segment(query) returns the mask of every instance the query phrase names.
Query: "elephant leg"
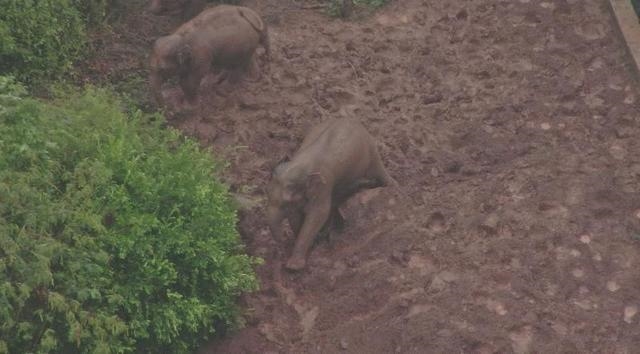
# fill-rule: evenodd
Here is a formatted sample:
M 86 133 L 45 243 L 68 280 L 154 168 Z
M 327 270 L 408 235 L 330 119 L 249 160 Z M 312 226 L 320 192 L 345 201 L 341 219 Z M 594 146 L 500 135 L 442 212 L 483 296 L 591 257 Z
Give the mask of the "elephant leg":
M 329 217 L 331 210 L 331 197 L 328 195 L 314 200 L 305 211 L 305 218 L 300 232 L 297 236 L 296 242 L 291 256 L 284 267 L 294 271 L 303 269 L 306 264 L 306 257 L 311 247 L 316 236 Z
M 345 221 L 344 217 L 341 212 L 338 205 L 337 205 L 333 208 L 331 217 L 332 221 L 332 227 L 337 230 L 340 231 L 344 230 L 345 225 Z
M 300 233 L 304 220 L 304 213 L 301 211 L 292 211 L 289 216 L 288 220 L 294 235 L 295 236 L 296 236 Z
M 197 100 L 198 91 L 201 79 L 201 76 L 199 75 L 188 74 L 180 78 L 180 85 L 184 93 L 186 101 L 190 104 L 195 104 Z
M 389 186 L 398 186 L 397 181 L 388 174 L 383 164 L 380 156 L 376 151 L 373 155 L 373 160 L 371 166 L 370 166 L 368 175 L 377 181 L 378 185 L 367 188 L 373 188 Z
M 329 216 L 327 220 L 322 227 L 318 234 L 317 241 L 324 240 L 330 246 L 332 246 L 333 236 L 333 231 L 340 231 L 344 229 L 345 220 L 340 211 L 337 205 L 333 205 L 330 212 Z
M 230 84 L 236 84 L 240 82 L 243 76 L 248 72 L 251 65 L 253 56 L 249 56 L 248 58 L 244 58 L 234 65 L 228 69 L 230 72 L 229 78 L 228 80 Z
M 247 69 L 249 73 L 252 78 L 252 82 L 256 82 L 262 79 L 262 72 L 259 67 L 257 59 L 255 55 L 253 55 L 251 59 Z

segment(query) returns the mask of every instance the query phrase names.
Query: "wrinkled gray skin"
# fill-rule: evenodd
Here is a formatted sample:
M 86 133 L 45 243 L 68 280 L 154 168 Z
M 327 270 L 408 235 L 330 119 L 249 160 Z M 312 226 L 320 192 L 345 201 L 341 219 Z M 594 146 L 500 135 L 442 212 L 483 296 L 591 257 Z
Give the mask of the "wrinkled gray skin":
M 170 77 L 177 76 L 185 97 L 189 104 L 195 103 L 201 80 L 212 70 L 230 70 L 236 72 L 246 71 L 253 62 L 253 55 L 258 45 L 263 45 L 268 59 L 270 55 L 270 49 L 267 29 L 257 13 L 248 8 L 228 5 L 219 5 L 202 11 L 199 15 L 179 27 L 173 34 L 158 38 L 155 42 L 150 58 L 150 74 L 149 79 L 152 92 L 158 104 L 162 104 L 162 86 Z
M 300 270 L 305 267 L 307 254 L 316 236 L 325 224 L 329 227 L 342 227 L 344 221 L 338 207 L 359 190 L 397 184 L 385 170 L 372 138 L 366 130 L 357 120 L 351 119 L 328 120 L 313 128 L 291 160 L 277 166 L 268 187 L 268 197 L 267 218 L 273 237 L 279 241 L 283 241 L 283 231 L 282 222 L 287 218 L 296 237 L 294 249 L 285 266 L 288 270 Z
M 160 16 L 178 16 L 184 20 L 188 20 L 194 17 L 198 14 L 206 7 L 206 0 L 151 0 L 149 3 L 148 9 L 152 14 Z

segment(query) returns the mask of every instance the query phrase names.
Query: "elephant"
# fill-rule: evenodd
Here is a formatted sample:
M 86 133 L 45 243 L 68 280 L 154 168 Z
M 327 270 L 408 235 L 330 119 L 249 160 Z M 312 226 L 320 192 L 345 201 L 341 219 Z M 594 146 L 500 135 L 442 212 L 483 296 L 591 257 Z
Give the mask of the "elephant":
M 299 149 L 289 161 L 282 162 L 275 168 L 267 188 L 267 205 L 266 216 L 272 236 L 279 242 L 283 240 L 284 230 L 281 223 L 287 219 L 296 238 L 292 253 L 285 266 L 288 270 L 297 271 L 305 268 L 307 255 L 317 234 L 324 228 L 341 228 L 344 224 L 344 219 L 339 209 L 340 205 L 361 190 L 398 184 L 386 171 L 372 137 L 358 120 L 352 118 L 328 119 L 312 129 L 303 141 Z
M 148 11 L 155 15 L 164 16 L 179 16 L 184 20 L 188 20 L 194 17 L 204 9 L 206 5 L 206 0 L 151 0 L 148 7 Z
M 267 28 L 258 14 L 249 8 L 229 5 L 219 5 L 203 11 L 196 17 L 182 25 L 172 34 L 158 38 L 155 42 L 150 57 L 150 70 L 149 79 L 152 92 L 158 104 L 162 104 L 162 86 L 167 79 L 177 76 L 184 95 L 189 104 L 193 104 L 196 99 L 201 80 L 212 70 L 221 70 L 246 71 L 254 61 L 254 53 L 259 44 L 264 47 L 266 58 L 270 59 L 270 46 Z

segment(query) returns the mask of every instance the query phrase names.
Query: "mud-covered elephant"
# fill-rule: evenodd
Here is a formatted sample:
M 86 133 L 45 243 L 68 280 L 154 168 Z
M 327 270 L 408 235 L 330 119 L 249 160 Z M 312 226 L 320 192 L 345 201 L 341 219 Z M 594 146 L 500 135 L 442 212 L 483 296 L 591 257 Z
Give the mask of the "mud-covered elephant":
M 162 16 L 178 16 L 185 20 L 191 19 L 202 11 L 206 7 L 207 1 L 203 0 L 150 0 L 148 6 L 148 10 L 155 15 Z
M 275 169 L 267 189 L 268 198 L 267 213 L 267 220 L 273 236 L 278 241 L 283 241 L 283 229 L 282 222 L 287 218 L 296 238 L 292 253 L 285 266 L 289 270 L 299 270 L 305 267 L 307 254 L 317 234 L 325 225 L 330 228 L 341 227 L 344 221 L 338 207 L 359 190 L 397 184 L 386 172 L 372 137 L 356 119 L 348 119 L 328 120 L 313 128 L 303 141 L 301 147 L 289 161 L 281 163 Z
M 203 11 L 197 16 L 179 27 L 173 34 L 159 38 L 155 41 L 150 58 L 150 84 L 152 92 L 158 103 L 162 105 L 162 86 L 169 78 L 177 76 L 181 88 L 187 101 L 191 104 L 195 102 L 201 80 L 211 71 L 241 72 L 246 71 L 253 62 L 255 49 L 261 44 L 264 48 L 267 59 L 270 55 L 270 48 L 267 28 L 258 14 L 249 8 L 229 5 L 219 5 Z

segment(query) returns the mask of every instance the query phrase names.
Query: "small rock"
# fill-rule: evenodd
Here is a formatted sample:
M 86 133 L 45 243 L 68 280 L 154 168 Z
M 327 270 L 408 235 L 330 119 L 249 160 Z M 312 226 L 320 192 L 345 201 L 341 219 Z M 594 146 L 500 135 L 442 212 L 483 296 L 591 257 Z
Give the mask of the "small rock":
M 626 98 L 625 96 L 624 103 L 629 105 L 634 103 L 635 102 L 635 98 L 633 96 L 629 95 Z
M 575 305 L 584 310 L 589 310 L 593 307 L 590 301 L 586 299 L 582 300 L 575 300 L 573 301 Z
M 553 330 L 557 333 L 562 336 L 564 336 L 568 333 L 568 329 L 567 328 L 564 324 L 558 323 L 553 323 L 551 326 Z
M 441 279 L 437 274 L 432 280 L 429 286 L 428 291 L 436 293 L 442 291 L 446 286 L 446 285 L 445 281 Z
M 584 234 L 579 237 L 580 241 L 581 242 L 585 244 L 589 244 L 591 242 L 591 238 L 588 234 Z
M 615 292 L 620 289 L 620 286 L 615 281 L 611 280 L 612 281 L 608 281 L 606 285 L 607 289 L 611 292 Z
M 634 305 L 630 306 L 625 307 L 624 312 L 624 320 L 625 322 L 630 324 L 636 315 L 638 311 L 638 307 Z
M 619 160 L 624 160 L 626 156 L 627 152 L 625 148 L 619 145 L 613 145 L 609 148 L 609 152 L 614 159 Z
M 499 218 L 496 213 L 491 213 L 482 223 L 480 226 L 481 229 L 486 232 L 492 235 L 496 234 L 499 222 Z
M 349 346 L 347 341 L 346 338 L 341 338 L 340 341 L 340 348 L 343 350 L 347 350 Z
M 443 271 L 438 274 L 438 276 L 439 278 L 448 283 L 454 282 L 458 280 L 459 278 L 460 277 L 456 274 L 450 271 Z
M 551 129 L 551 125 L 549 123 L 545 122 L 543 123 L 541 123 L 540 128 L 543 130 L 549 130 Z
M 577 278 L 582 278 L 584 275 L 584 271 L 581 269 L 575 269 L 572 271 L 572 275 Z
M 503 304 L 497 301 L 493 300 L 487 300 L 486 305 L 487 308 L 491 311 L 501 316 L 505 316 L 508 312 L 505 308 Z

